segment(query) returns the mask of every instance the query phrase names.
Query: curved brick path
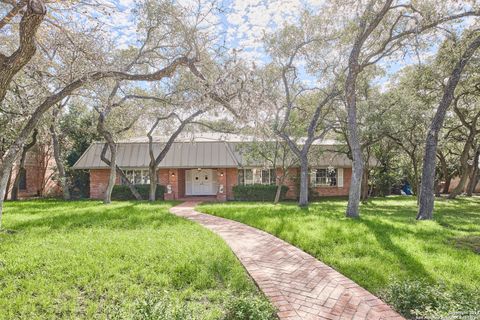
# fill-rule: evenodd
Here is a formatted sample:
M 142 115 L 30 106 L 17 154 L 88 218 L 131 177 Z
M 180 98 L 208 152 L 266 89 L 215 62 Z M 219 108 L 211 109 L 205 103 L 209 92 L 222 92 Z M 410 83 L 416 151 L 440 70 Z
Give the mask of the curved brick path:
M 196 212 L 194 208 L 200 201 L 188 201 L 169 209 L 172 213 L 196 222 L 215 232 L 224 239 L 245 267 L 248 272 L 264 293 L 278 309 L 278 315 L 281 320 L 306 319 L 404 319 L 382 301 L 352 281 L 313 257 L 297 248 L 267 233 L 235 221 Z

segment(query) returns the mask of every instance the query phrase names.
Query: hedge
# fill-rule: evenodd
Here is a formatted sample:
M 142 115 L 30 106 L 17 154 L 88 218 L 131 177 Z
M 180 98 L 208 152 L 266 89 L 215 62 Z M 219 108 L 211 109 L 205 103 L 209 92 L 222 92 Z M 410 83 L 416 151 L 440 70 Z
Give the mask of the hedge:
M 112 192 L 112 200 L 135 200 L 135 198 L 127 185 L 115 185 Z M 150 185 L 148 184 L 144 184 L 140 185 L 135 185 L 137 190 L 142 197 L 142 199 L 147 200 L 149 195 L 149 191 Z M 164 200 L 165 187 L 162 185 L 157 185 L 156 192 L 156 200 Z
M 252 185 L 238 185 L 233 187 L 234 199 L 240 201 L 274 201 L 277 189 L 277 185 L 270 185 L 254 184 Z M 284 199 L 285 195 L 288 190 L 288 186 L 282 186 L 281 196 L 280 199 Z

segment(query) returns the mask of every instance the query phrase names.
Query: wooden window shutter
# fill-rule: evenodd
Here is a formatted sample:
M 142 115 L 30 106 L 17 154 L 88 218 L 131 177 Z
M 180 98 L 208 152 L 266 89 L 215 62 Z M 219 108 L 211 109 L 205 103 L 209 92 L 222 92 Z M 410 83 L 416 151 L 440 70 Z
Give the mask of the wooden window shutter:
M 344 171 L 343 168 L 338 168 L 337 171 L 338 178 L 337 185 L 339 188 L 343 188 L 344 186 L 344 173 L 343 175 Z

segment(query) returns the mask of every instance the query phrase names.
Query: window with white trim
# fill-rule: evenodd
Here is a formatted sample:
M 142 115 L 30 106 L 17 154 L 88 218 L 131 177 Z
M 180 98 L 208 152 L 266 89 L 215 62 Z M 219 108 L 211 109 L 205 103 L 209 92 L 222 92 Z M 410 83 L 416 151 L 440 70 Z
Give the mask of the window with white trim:
M 150 184 L 150 181 L 149 170 L 124 170 L 124 172 L 129 181 L 134 184 Z M 127 184 L 125 183 L 127 182 L 122 179 L 122 184 Z
M 338 172 L 337 168 L 318 168 L 320 169 L 316 169 L 312 172 L 313 176 L 312 183 L 313 181 L 316 186 L 337 186 L 338 176 Z
M 263 184 L 267 185 L 268 184 L 276 184 L 276 173 L 274 169 L 250 168 L 246 169 L 238 169 L 238 184 L 240 185 Z

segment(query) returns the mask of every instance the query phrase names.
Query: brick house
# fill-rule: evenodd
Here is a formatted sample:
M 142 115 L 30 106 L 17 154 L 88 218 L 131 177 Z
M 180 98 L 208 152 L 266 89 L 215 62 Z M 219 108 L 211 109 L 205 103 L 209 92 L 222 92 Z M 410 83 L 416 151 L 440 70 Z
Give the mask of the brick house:
M 232 188 L 239 184 L 276 184 L 276 171 L 282 169 L 268 167 L 263 160 L 247 160 L 240 150 L 242 144 L 249 143 L 243 136 L 235 136 L 210 134 L 187 138 L 177 139 L 158 168 L 158 183 L 166 187 L 165 199 L 181 199 L 194 196 L 207 196 L 216 197 L 220 202 L 234 199 Z M 311 162 L 309 186 L 320 196 L 347 196 L 351 178 L 351 160 L 344 154 L 327 150 L 332 150 L 341 145 L 334 141 L 318 142 L 315 146 L 318 150 L 326 149 Z M 126 140 L 117 144 L 117 164 L 134 184 L 149 184 L 149 177 L 148 166 L 150 160 L 148 150 L 148 143 L 144 138 Z M 94 142 L 79 159 L 73 168 L 77 169 L 90 170 L 90 197 L 96 199 L 102 198 L 107 187 L 109 172 L 108 166 L 101 161 L 100 157 L 103 146 L 103 142 Z M 299 168 L 292 166 L 285 183 L 289 188 L 286 197 L 290 199 L 296 199 L 298 195 Z M 159 138 L 154 141 L 154 154 L 158 154 L 162 148 L 165 140 Z M 123 183 L 117 175 L 117 184 Z
M 61 189 L 56 181 L 53 180 L 56 173 L 56 166 L 50 146 L 41 144 L 34 147 L 26 153 L 25 164 L 23 170 L 19 166 L 19 160 L 14 165 L 12 170 L 7 188 L 7 198 L 10 199 L 13 185 L 17 175 L 19 175 L 19 184 L 18 197 L 21 199 L 46 196 L 57 196 L 61 193 Z

